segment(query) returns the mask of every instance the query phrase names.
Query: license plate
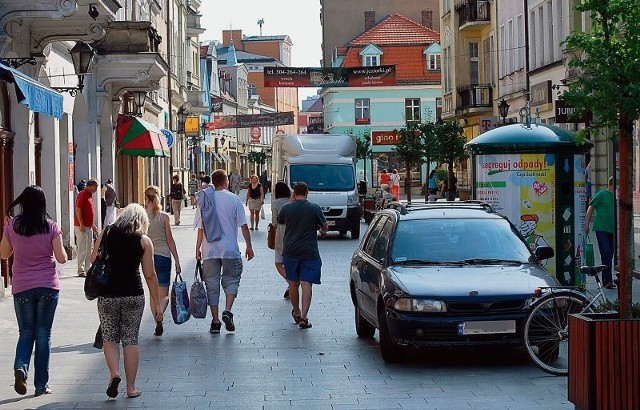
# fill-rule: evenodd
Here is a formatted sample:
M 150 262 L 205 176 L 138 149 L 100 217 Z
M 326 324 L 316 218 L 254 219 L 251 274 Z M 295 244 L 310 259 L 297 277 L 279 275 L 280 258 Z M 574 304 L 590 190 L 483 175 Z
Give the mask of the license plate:
M 336 224 L 334 220 L 327 220 L 327 225 L 330 226 L 335 226 L 335 224 Z
M 470 335 L 491 334 L 516 333 L 516 327 L 515 320 L 501 320 L 499 321 L 473 321 L 460 323 L 458 326 L 458 335 Z

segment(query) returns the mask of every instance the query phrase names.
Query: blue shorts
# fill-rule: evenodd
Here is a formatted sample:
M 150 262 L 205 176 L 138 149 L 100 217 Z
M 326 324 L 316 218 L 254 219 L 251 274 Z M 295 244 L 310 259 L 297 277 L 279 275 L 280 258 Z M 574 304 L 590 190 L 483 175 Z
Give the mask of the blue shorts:
M 322 262 L 320 258 L 312 259 L 305 259 L 283 256 L 283 262 L 287 280 L 292 281 L 302 281 L 315 284 L 320 284 Z
M 154 255 L 154 265 L 156 272 L 159 286 L 162 287 L 168 288 L 170 284 L 171 274 L 171 258 L 159 255 Z

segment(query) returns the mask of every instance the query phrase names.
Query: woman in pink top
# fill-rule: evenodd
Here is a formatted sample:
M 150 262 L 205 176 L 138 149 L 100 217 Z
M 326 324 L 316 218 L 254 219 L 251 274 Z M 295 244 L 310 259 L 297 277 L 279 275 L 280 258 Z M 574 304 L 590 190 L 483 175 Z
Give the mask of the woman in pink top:
M 27 381 L 32 351 L 35 343 L 35 355 L 34 362 L 35 372 L 34 383 L 36 396 L 52 393 L 48 385 L 51 329 L 58 301 L 59 281 L 54 262 L 65 263 L 67 259 L 62 240 L 61 232 L 56 222 L 47 217 L 45 195 L 41 187 L 33 185 L 26 188 L 9 207 L 9 215 L 16 206 L 20 207 L 20 214 L 12 218 L 8 216 L 5 220 L 0 248 L 0 258 L 7 259 L 13 254 L 13 276 L 12 289 L 14 304 L 19 330 L 19 335 L 14 363 L 15 391 L 23 396 L 27 391 Z

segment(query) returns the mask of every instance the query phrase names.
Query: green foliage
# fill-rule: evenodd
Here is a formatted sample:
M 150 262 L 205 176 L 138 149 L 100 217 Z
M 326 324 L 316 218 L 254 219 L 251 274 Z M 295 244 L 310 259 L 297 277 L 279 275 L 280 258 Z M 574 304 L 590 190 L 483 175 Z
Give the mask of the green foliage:
M 464 144 L 467 142 L 463 133 L 463 129 L 456 120 L 437 125 L 435 129 L 435 134 L 433 152 L 433 159 L 440 164 L 445 163 L 452 169 L 454 164 L 468 158 L 468 154 L 464 148 Z
M 620 119 L 625 117 L 635 119 L 640 115 L 640 36 L 640 8 L 637 0 L 584 0 L 577 2 L 576 10 L 590 13 L 592 25 L 590 33 L 573 31 L 563 43 L 571 57 L 569 67 L 578 70 L 575 80 L 572 78 L 567 91 L 563 93 L 561 98 L 576 107 L 578 116 L 590 111 L 594 114 L 592 126 L 600 128 L 626 126 L 620 123 Z
M 267 156 L 264 152 L 260 151 L 258 152 L 252 151 L 247 155 L 248 161 L 252 163 L 256 163 L 261 165 L 265 163 L 266 161 Z
M 608 301 L 604 302 L 593 308 L 594 312 L 599 313 L 619 312 L 619 305 L 618 300 L 614 301 Z M 634 318 L 640 318 L 640 302 L 636 302 L 631 304 L 632 316 Z
M 408 126 L 398 130 L 393 131 L 400 133 L 400 139 L 393 149 L 396 153 L 400 161 L 405 164 L 409 168 L 413 168 L 421 165 L 424 161 L 424 147 L 420 132 L 416 123 L 411 122 L 406 125 Z
M 371 134 L 369 130 L 368 130 L 356 136 L 356 158 L 361 159 L 365 159 L 372 155 L 371 147 Z

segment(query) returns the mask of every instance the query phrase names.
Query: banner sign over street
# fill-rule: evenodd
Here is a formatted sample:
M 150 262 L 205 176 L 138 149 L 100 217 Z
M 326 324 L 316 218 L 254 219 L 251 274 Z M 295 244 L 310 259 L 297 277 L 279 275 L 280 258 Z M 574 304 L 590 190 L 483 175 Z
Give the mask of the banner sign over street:
M 383 86 L 396 86 L 396 71 L 394 65 L 386 65 L 384 66 L 375 66 L 343 68 L 342 67 L 312 68 L 280 67 L 264 67 L 264 87 L 360 87 Z
M 207 128 L 211 131 L 216 129 L 233 128 L 242 128 L 263 127 L 294 124 L 294 113 L 291 111 L 287 112 L 281 112 L 264 114 L 242 115 L 227 115 L 214 118 L 213 121 L 207 123 Z

